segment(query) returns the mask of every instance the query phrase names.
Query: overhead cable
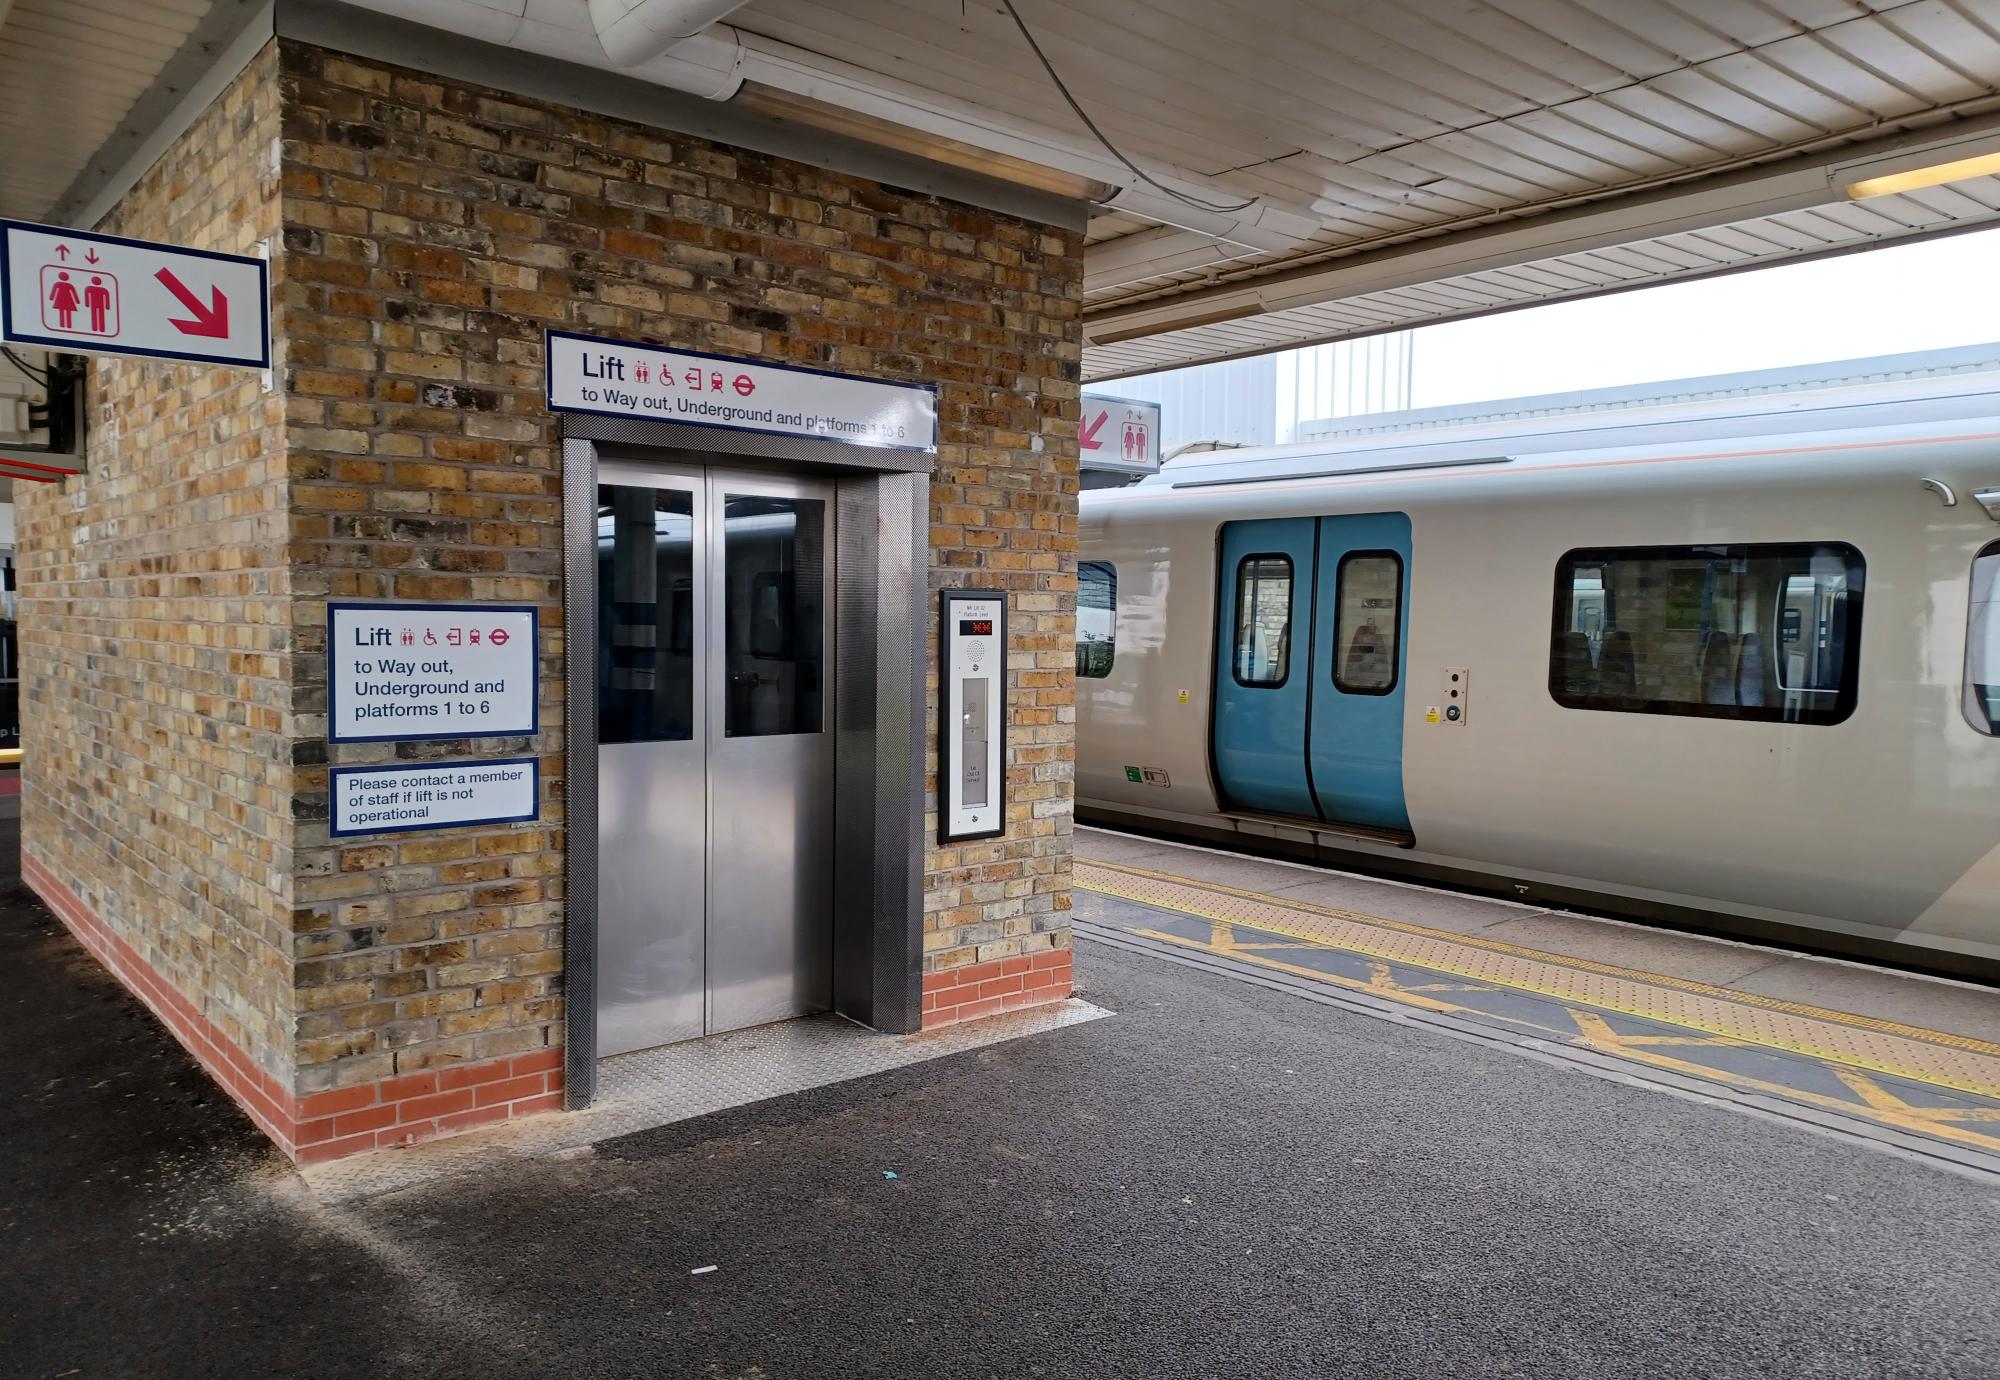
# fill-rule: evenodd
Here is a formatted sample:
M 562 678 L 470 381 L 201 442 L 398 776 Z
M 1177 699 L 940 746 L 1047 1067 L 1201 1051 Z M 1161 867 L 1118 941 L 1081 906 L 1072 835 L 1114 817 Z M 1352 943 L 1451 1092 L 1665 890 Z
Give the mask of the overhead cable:
M 1243 211 L 1257 204 L 1257 197 L 1230 204 L 1210 202 L 1184 193 L 1162 183 L 1144 171 L 1110 141 L 1076 99 L 1036 40 L 1016 8 L 1013 0 L 1000 0 L 1051 80 L 1072 110 L 1101 145 L 1120 163 L 1139 179 L 1156 190 L 1193 208 L 1220 214 Z
M 0 345 L 0 353 L 33 382 L 38 383 L 46 390 L 52 386 L 49 374 L 45 372 L 38 372 L 10 348 Z

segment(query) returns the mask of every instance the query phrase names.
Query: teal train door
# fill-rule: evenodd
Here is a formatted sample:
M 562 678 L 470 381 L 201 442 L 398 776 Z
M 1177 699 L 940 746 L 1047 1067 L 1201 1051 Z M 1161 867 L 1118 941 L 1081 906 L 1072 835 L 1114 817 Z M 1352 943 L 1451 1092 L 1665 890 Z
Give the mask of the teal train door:
M 1403 794 L 1402 767 L 1410 532 L 1407 514 L 1388 513 L 1326 517 L 1319 520 L 1315 623 L 1317 630 L 1308 738 L 1310 770 L 1322 816 L 1329 821 L 1402 831 L 1410 827 Z
M 1226 804 L 1237 809 L 1309 816 L 1318 813 L 1307 770 L 1305 735 L 1310 706 L 1312 601 L 1317 545 L 1317 519 L 1299 518 L 1228 523 L 1221 530 L 1213 749 L 1215 766 Z
M 1213 737 L 1215 768 L 1226 807 L 1400 831 L 1409 829 L 1402 791 L 1402 721 L 1410 526 L 1404 514 L 1254 520 L 1223 525 L 1220 546 Z

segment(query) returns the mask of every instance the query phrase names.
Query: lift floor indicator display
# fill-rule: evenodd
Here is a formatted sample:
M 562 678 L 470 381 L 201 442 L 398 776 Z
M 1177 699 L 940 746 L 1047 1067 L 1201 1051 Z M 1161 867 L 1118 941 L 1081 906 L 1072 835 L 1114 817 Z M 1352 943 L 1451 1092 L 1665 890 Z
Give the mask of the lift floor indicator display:
M 1007 656 L 1006 602 L 1003 590 L 943 590 L 941 597 L 941 665 L 945 668 L 940 723 L 940 843 L 999 836 L 1005 831 L 1005 675 Z

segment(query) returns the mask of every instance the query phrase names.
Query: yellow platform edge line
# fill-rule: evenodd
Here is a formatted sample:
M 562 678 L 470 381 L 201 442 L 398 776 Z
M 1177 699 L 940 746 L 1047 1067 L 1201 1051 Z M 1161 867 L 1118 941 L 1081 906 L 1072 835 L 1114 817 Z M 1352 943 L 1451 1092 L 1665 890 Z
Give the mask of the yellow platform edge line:
M 1488 938 L 1460 934 L 1378 916 L 1294 900 L 1122 864 L 1078 858 L 1075 868 L 1098 868 L 1230 896 L 1290 910 L 1394 930 L 1446 942 L 1634 981 L 1656 987 L 1667 987 L 1726 1002 L 1868 1030 L 2000 1059 L 2000 1045 L 1974 1038 L 1721 987 L 1695 980 L 1531 949 Z
M 1606 1000 L 1600 997 L 1582 998 L 1557 988 L 1523 980 L 1498 978 L 1444 961 L 1413 959 L 1398 952 L 1334 943 L 1276 925 L 1190 909 L 1182 913 L 1287 935 L 1329 949 L 1343 949 L 1427 969 L 1475 978 L 1491 987 L 1524 991 L 1568 1005 L 1581 1005 L 1653 1021 L 1724 1035 L 1753 1046 L 1781 1050 L 1820 1062 L 1867 1069 L 1924 1084 L 2000 1099 L 2000 1081 L 1919 1064 L 1878 1058 L 1836 1046 L 1834 1042 L 1789 1040 L 1758 1031 L 1730 1027 L 1719 1022 L 1697 1023 L 1682 1017 L 1670 1017 L 1638 1005 Z M 1098 887 L 1085 887 L 1144 904 L 1159 904 L 1143 895 L 1108 886 Z M 1509 947 L 1513 955 L 1534 961 L 1541 959 L 1534 951 Z M 1205 888 L 1170 878 L 1154 877 L 1198 891 Z M 1424 932 L 1455 944 L 1459 937 L 1447 933 Z M 1931 1044 L 1942 1055 L 1961 1052 Z M 1223 952 L 1188 940 L 1189 946 Z M 1246 899 L 1256 893 L 1232 893 Z M 1277 908 L 1284 909 L 1288 903 L 1277 902 Z M 1727 996 L 1718 1000 L 1731 1004 Z M 1255 956 L 1243 955 L 1255 963 Z

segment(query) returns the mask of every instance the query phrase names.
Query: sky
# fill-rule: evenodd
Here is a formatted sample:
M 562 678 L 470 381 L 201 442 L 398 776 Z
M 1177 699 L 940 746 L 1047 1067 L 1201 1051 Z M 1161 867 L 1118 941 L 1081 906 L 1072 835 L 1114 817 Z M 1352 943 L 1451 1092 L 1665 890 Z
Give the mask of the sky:
M 2000 230 L 1988 230 L 1423 327 L 1375 339 L 1283 352 L 1266 362 L 1238 361 L 1107 382 L 1093 391 L 1162 401 L 1164 448 L 1202 439 L 1258 445 L 1291 439 L 1301 421 L 1384 408 L 1442 406 L 1978 344 L 2000 344 Z M 1402 348 L 1410 357 L 1408 400 L 1403 402 Z
M 2000 230 L 1989 230 L 1813 261 L 1423 327 L 1413 331 L 1412 407 L 1427 407 L 2000 341 Z

